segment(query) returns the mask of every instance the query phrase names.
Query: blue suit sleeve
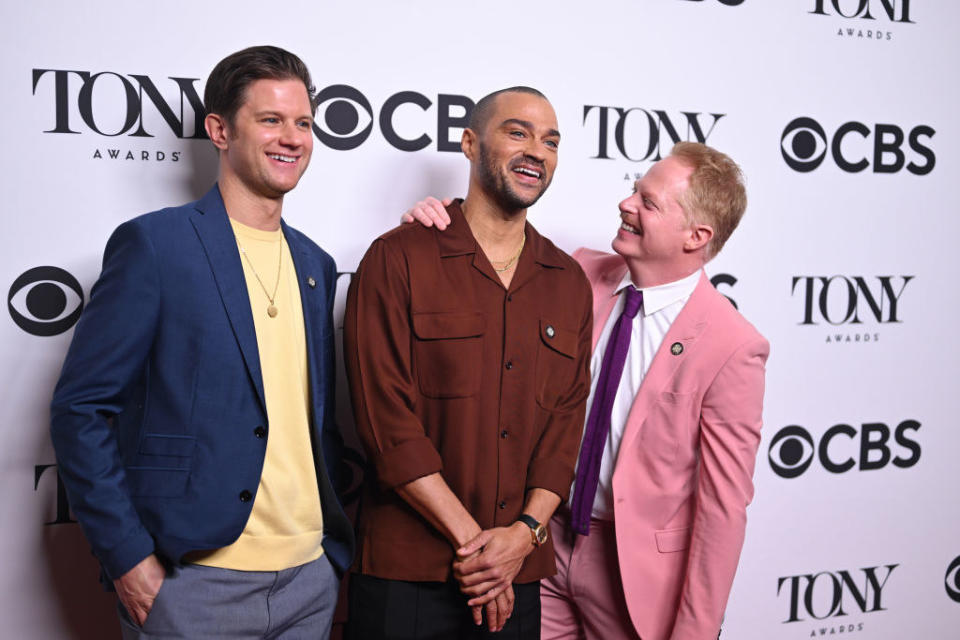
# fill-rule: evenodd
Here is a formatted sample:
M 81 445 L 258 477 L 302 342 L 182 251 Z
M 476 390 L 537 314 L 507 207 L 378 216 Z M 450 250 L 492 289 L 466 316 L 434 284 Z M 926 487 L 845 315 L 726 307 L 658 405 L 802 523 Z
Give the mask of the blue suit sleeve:
M 156 253 L 141 224 L 131 221 L 120 226 L 109 239 L 104 254 L 103 269 L 75 331 L 54 395 L 51 408 L 51 434 L 60 472 L 74 513 L 101 564 L 111 579 L 120 577 L 154 550 L 154 541 L 141 522 L 130 497 L 112 418 L 120 412 L 130 398 L 133 385 L 142 378 L 154 337 L 161 304 L 159 274 Z

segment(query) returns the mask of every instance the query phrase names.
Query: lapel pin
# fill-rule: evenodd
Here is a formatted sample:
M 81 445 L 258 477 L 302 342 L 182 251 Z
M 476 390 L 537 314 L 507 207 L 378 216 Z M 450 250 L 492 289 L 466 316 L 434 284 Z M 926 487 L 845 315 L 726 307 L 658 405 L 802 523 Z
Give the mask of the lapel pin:
M 683 346 L 680 342 L 676 342 L 671 345 L 670 350 L 673 355 L 676 356 L 680 355 L 683 351 Z
M 553 326 L 551 325 L 547 325 L 545 329 L 545 333 L 547 337 L 552 339 L 555 335 L 555 330 Z
M 315 288 L 316 286 L 316 281 L 312 276 L 307 278 L 307 283 L 310 288 Z

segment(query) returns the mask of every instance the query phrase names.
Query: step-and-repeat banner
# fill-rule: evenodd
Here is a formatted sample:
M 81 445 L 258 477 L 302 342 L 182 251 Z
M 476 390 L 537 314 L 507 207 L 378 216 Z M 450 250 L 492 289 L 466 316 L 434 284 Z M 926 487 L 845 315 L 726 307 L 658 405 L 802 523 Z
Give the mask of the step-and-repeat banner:
M 555 183 L 530 213 L 531 222 L 564 249 L 608 247 L 618 225 L 617 204 L 633 182 L 679 140 L 701 140 L 735 157 L 748 177 L 749 208 L 742 224 L 708 272 L 715 284 L 771 342 L 763 433 L 743 554 L 724 623 L 723 638 L 757 640 L 848 636 L 864 640 L 958 637 L 960 625 L 960 428 L 957 256 L 960 221 L 957 113 L 960 5 L 942 0 L 642 0 L 465 4 L 434 1 L 343 3 L 69 3 L 45 1 L 0 6 L 0 79 L 4 85 L 0 277 L 9 304 L 0 324 L 0 558 L 0 615 L 7 638 L 118 638 L 113 598 L 97 585 L 98 568 L 65 500 L 48 434 L 48 404 L 67 346 L 97 275 L 105 241 L 115 226 L 140 213 L 198 198 L 215 179 L 216 157 L 202 130 L 204 80 L 219 58 L 251 44 L 277 44 L 298 53 L 311 68 L 320 96 L 313 164 L 285 203 L 285 218 L 334 255 L 339 267 L 338 319 L 351 273 L 372 239 L 398 222 L 401 211 L 426 195 L 463 195 L 468 171 L 458 141 L 472 104 L 491 90 L 522 83 L 540 88 L 556 107 L 563 138 Z M 348 437 L 353 425 L 342 383 L 338 419 Z M 361 465 L 354 454 L 351 499 L 355 500 Z

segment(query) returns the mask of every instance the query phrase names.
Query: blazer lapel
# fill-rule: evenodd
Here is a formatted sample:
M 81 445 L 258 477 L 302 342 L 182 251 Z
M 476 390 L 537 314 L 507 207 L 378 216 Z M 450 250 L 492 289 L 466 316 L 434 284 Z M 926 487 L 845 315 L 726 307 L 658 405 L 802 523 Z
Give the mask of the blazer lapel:
M 202 243 L 230 323 L 243 356 L 244 361 L 264 412 L 266 408 L 257 341 L 246 283 L 235 238 L 217 184 L 196 204 L 196 214 L 190 218 Z
M 319 354 L 323 352 L 324 333 L 333 328 L 328 326 L 326 303 L 328 296 L 325 279 L 322 273 L 314 271 L 309 252 L 289 229 L 285 222 L 281 221 L 281 227 L 290 250 L 297 277 L 303 316 L 308 365 L 308 380 L 314 417 L 319 425 L 323 424 L 324 399 L 320 397 L 320 391 L 326 388 L 324 376 L 331 375 L 323 364 L 317 360 Z M 318 303 L 323 303 L 322 307 L 318 307 Z
M 615 287 L 622 280 L 627 268 L 626 263 L 621 261 L 616 267 L 602 273 L 593 285 L 594 295 L 592 350 L 595 349 L 602 330 L 606 324 L 617 299 L 615 295 Z
M 670 328 L 657 351 L 631 407 L 621 446 L 621 450 L 628 446 L 637 435 L 652 404 L 657 401 L 660 393 L 668 384 L 676 372 L 688 357 L 695 357 L 696 341 L 709 322 L 705 287 L 713 287 L 702 270 L 701 277 L 691 296 Z M 679 353 L 674 353 L 674 344 L 679 344 L 682 348 Z

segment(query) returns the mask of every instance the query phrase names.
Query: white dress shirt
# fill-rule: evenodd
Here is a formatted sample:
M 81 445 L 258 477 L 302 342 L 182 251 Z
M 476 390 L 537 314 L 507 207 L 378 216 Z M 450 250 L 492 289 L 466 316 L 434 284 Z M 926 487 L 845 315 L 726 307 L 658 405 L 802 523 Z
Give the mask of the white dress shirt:
M 630 410 L 644 378 L 666 334 L 698 284 L 701 274 L 699 270 L 682 279 L 658 286 L 642 289 L 643 299 L 641 310 L 633 320 L 629 350 L 611 412 L 611 424 L 604 448 L 599 475 L 599 482 L 592 509 L 592 518 L 613 521 L 612 478 L 620 444 Z M 633 284 L 629 270 L 624 276 L 614 293 L 618 298 L 600 334 L 591 359 L 591 391 L 587 401 L 586 414 L 589 419 L 604 354 L 614 326 L 623 311 L 626 296 L 620 295 L 624 288 Z M 575 481 L 571 491 L 571 498 L 576 490 Z

